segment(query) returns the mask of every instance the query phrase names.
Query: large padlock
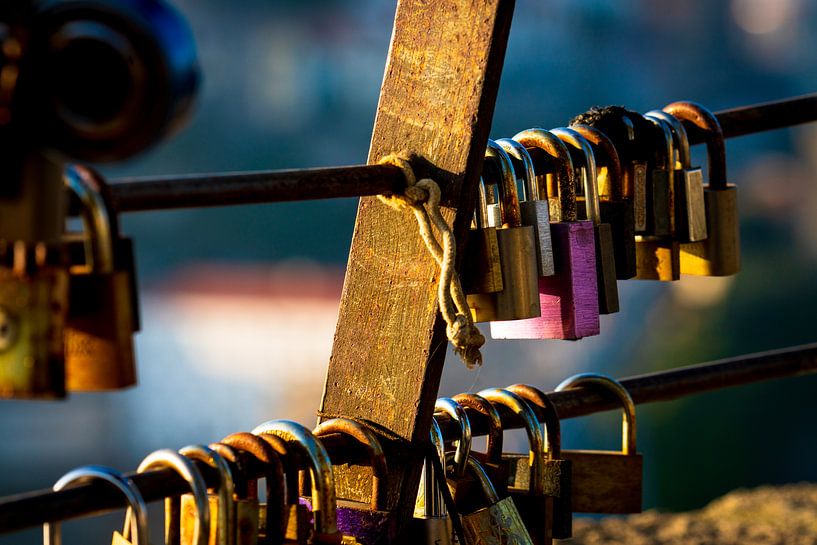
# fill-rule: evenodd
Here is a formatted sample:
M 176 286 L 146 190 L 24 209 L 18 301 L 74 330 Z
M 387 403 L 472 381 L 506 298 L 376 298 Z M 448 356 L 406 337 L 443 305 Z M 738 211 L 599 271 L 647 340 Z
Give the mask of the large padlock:
M 490 480 L 484 470 L 475 458 L 469 457 L 467 461 L 467 470 L 480 485 L 482 498 L 480 507 L 475 510 L 461 511 L 461 519 L 465 541 L 465 545 L 533 545 L 533 541 L 526 529 L 512 498 L 508 497 L 500 500 Z M 453 458 L 453 453 L 446 456 Z
M 507 495 L 508 465 L 503 458 L 503 429 L 500 414 L 491 402 L 476 393 L 462 393 L 455 395 L 452 399 L 461 405 L 467 410 L 471 409 L 486 419 L 488 426 L 488 432 L 486 440 L 486 449 L 484 453 L 471 450 L 471 456 L 475 457 L 483 467 L 494 485 L 498 495 L 503 498 Z
M 681 245 L 681 274 L 709 276 L 726 276 L 736 274 L 740 269 L 740 256 L 739 223 L 736 186 L 727 182 L 725 140 L 718 120 L 709 110 L 698 104 L 690 102 L 676 102 L 665 107 L 664 111 L 687 123 L 705 132 L 708 157 L 708 172 L 709 180 L 704 192 L 706 214 L 707 240 Z
M 335 418 L 321 422 L 313 432 L 318 438 L 331 434 L 348 435 L 364 446 L 369 454 L 369 462 L 372 472 L 372 492 L 370 504 L 341 499 L 337 499 L 337 519 L 338 531 L 347 536 L 353 536 L 361 545 L 372 545 L 395 542 L 397 531 L 395 512 L 387 510 L 386 505 L 389 471 L 385 453 L 377 436 L 372 430 L 360 423 L 346 418 Z
M 235 518 L 236 512 L 234 474 L 227 461 L 219 454 L 209 447 L 202 445 L 190 445 L 180 449 L 179 453 L 191 460 L 200 462 L 216 470 L 219 475 L 219 485 L 208 495 L 208 499 L 211 521 L 208 541 L 209 545 L 236 545 L 236 535 Z M 181 518 L 180 541 L 181 545 L 195 545 L 194 540 L 196 536 L 195 528 L 197 523 L 198 515 L 196 504 L 196 499 L 192 493 L 181 495 Z
M 549 214 L 549 203 L 547 199 L 541 199 L 541 192 L 531 156 L 525 146 L 512 139 L 503 138 L 496 141 L 514 162 L 515 172 L 522 183 L 521 185 L 524 190 L 525 199 L 519 202 L 522 225 L 528 225 L 534 227 L 536 242 L 536 252 L 538 272 L 538 276 L 551 276 L 555 273 Z
M 72 166 L 67 169 L 65 176 L 66 184 L 79 199 L 85 232 L 78 242 L 73 235 L 65 235 L 69 247 L 84 246 L 84 255 L 80 263 L 71 265 L 69 284 L 69 309 L 65 335 L 65 361 L 67 390 L 72 391 L 100 391 L 126 388 L 136 383 L 133 335 L 138 326 L 137 303 L 134 287 L 132 246 L 130 240 L 120 237 L 115 212 L 110 205 L 105 182 L 99 175 L 86 167 Z
M 62 248 L 41 243 L 32 245 L 23 241 L 0 242 L 0 398 L 61 398 L 65 396 L 64 331 L 68 299 L 68 272 Z
M 558 137 L 543 129 L 535 128 L 520 132 L 513 138 L 529 148 L 538 148 L 553 158 L 557 167 L 555 176 L 557 193 L 548 195 L 549 202 L 557 206 L 550 209 L 551 227 L 556 275 L 548 277 L 539 277 L 538 284 L 541 317 L 511 322 L 491 322 L 491 334 L 493 338 L 542 339 L 576 339 L 599 334 L 599 312 L 594 231 L 591 221 L 578 221 L 576 213 L 576 195 L 573 164 L 568 149 Z M 550 189 L 550 184 L 539 184 Z
M 644 117 L 653 125 L 653 132 L 649 140 L 658 144 L 653 145 L 654 150 L 648 183 L 648 222 L 647 234 L 659 237 L 673 236 L 674 230 L 674 210 L 672 197 L 674 185 L 674 148 L 671 132 L 668 126 L 662 121 Z
M 661 110 L 653 110 L 644 115 L 648 117 L 660 119 L 667 123 L 672 132 L 677 157 L 675 175 L 675 189 L 674 193 L 675 213 L 675 239 L 681 242 L 695 242 L 705 240 L 707 236 L 703 181 L 703 173 L 700 167 L 692 167 L 690 149 L 687 133 L 682 123 L 675 117 Z
M 632 199 L 624 195 L 624 183 L 621 164 L 615 145 L 603 132 L 587 125 L 577 124 L 570 127 L 585 138 L 593 147 L 597 162 L 597 174 L 601 221 L 610 225 L 612 234 L 616 279 L 628 279 L 636 276 L 634 208 Z M 581 218 L 584 207 L 578 206 L 578 213 Z M 601 164 L 604 168 L 598 168 Z
M 636 434 L 635 405 L 628 391 L 618 382 L 606 376 L 592 373 L 584 373 L 568 378 L 556 387 L 556 392 L 583 386 L 597 388 L 615 396 L 623 405 L 622 451 L 562 450 L 561 455 L 572 462 L 572 499 L 574 512 L 619 514 L 626 513 L 639 513 L 642 509 L 643 465 L 642 456 L 636 451 Z
M 515 174 L 510 157 L 498 144 L 489 139 L 485 159 L 494 161 L 500 174 L 497 184 L 500 197 L 501 228 L 498 224 L 496 232 L 499 248 L 503 282 L 502 292 L 468 295 L 467 299 L 475 322 L 507 320 L 518 320 L 540 316 L 540 306 L 537 288 L 536 241 L 533 227 L 522 225 Z
M 539 420 L 535 413 L 521 397 L 507 390 L 493 388 L 484 390 L 478 393 L 490 402 L 504 407 L 521 419 L 528 438 L 529 450 L 524 453 L 503 453 L 503 458 L 508 466 L 508 491 L 519 511 L 534 542 L 538 545 L 549 545 L 552 541 L 552 512 L 553 497 L 544 493 L 544 443 Z
M 451 545 L 455 543 L 453 526 L 446 507 L 443 494 L 443 487 L 447 487 L 444 480 L 446 476 L 437 474 L 436 465 L 432 456 L 438 459 L 440 468 L 444 467 L 445 462 L 444 441 L 440 428 L 436 421 L 432 418 L 430 434 L 430 440 L 435 452 L 427 454 L 422 470 L 421 479 L 410 529 L 413 543 L 424 543 L 428 545 Z
M 116 470 L 102 466 L 82 466 L 71 471 L 59 479 L 53 486 L 53 491 L 59 491 L 94 481 L 101 481 L 109 484 L 124 496 L 128 504 L 128 512 L 131 516 L 126 521 L 125 528 L 122 533 L 114 532 L 112 541 L 112 545 L 148 545 L 149 533 L 147 515 L 147 506 L 141 493 L 132 480 Z M 59 522 L 50 522 L 43 525 L 43 538 L 44 545 L 61 545 L 61 539 Z
M 597 284 L 600 314 L 607 314 L 619 312 L 619 305 L 612 231 L 610 224 L 603 222 L 601 218 L 595 155 L 589 142 L 575 130 L 568 128 L 559 128 L 550 131 L 578 151 L 583 161 L 583 166 L 581 170 L 582 184 L 584 190 L 586 219 L 593 223 L 595 244 Z
M 254 455 L 224 443 L 211 443 L 209 447 L 225 459 L 232 472 L 232 477 L 234 486 L 233 501 L 233 516 L 234 542 L 238 545 L 257 545 L 259 541 L 259 535 L 261 523 L 257 481 L 248 479 L 248 474 L 250 459 Z M 271 447 L 256 437 L 249 434 L 270 451 Z M 272 500 L 279 499 L 282 503 L 283 495 Z M 283 479 L 283 473 L 281 472 L 280 478 Z
M 475 211 L 474 226 L 469 230 L 465 246 L 461 279 L 463 289 L 466 294 L 489 293 L 496 293 L 503 291 L 503 282 L 498 240 L 495 226 L 490 225 L 488 214 L 489 207 L 488 196 L 493 191 L 487 188 L 482 177 L 480 177 L 479 186 L 479 203 Z
M 546 515 L 552 522 L 552 534 L 554 539 L 566 539 L 572 537 L 572 464 L 570 460 L 563 459 L 561 455 L 561 445 L 560 420 L 555 407 L 546 394 L 532 386 L 521 384 L 515 384 L 505 388 L 530 403 L 540 407 L 542 416 L 541 421 L 545 429 L 545 445 L 546 449 L 543 465 L 543 494 L 553 497 L 552 512 Z

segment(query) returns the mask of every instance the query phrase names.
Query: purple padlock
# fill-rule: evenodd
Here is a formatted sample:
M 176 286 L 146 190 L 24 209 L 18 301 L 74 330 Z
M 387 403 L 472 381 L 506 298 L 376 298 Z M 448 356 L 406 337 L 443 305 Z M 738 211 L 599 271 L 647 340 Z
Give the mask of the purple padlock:
M 546 130 L 535 128 L 520 132 L 512 138 L 529 148 L 539 148 L 549 154 L 558 163 L 555 187 L 539 198 L 547 198 L 550 204 L 551 233 L 556 275 L 538 278 L 541 317 L 529 319 L 491 323 L 491 336 L 497 339 L 579 339 L 587 336 L 598 335 L 600 330 L 594 230 L 592 221 L 577 221 L 576 204 L 576 191 L 573 165 L 568 149 L 559 138 Z M 550 184 L 540 184 L 540 188 L 545 188 Z

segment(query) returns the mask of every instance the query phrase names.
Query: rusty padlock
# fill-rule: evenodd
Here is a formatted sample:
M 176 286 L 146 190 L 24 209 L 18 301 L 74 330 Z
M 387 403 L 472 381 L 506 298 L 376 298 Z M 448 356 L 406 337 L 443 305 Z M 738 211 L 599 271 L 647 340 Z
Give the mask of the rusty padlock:
M 477 452 L 472 450 L 470 455 L 477 459 L 485 470 L 492 482 L 500 498 L 507 496 L 508 465 L 502 458 L 503 448 L 503 429 L 500 415 L 492 403 L 478 394 L 472 393 L 460 393 L 451 398 L 467 410 L 472 410 L 486 418 L 488 425 L 488 431 L 486 443 L 486 449 L 484 453 Z

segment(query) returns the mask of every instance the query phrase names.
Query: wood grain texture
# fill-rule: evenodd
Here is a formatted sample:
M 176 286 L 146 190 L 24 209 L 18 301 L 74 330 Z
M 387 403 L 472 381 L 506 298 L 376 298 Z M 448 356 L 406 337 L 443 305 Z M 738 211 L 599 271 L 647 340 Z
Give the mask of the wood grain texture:
M 419 235 L 415 216 L 388 208 L 372 196 L 360 201 L 331 359 L 321 409 L 323 415 L 363 418 L 416 446 L 427 438 L 447 347 L 443 323 L 437 309 L 436 283 L 438 272 Z M 446 220 L 452 222 L 461 248 L 474 208 L 478 177 L 485 152 L 514 4 L 513 0 L 400 0 L 398 6 L 368 161 L 373 164 L 386 154 L 403 150 L 416 154 L 415 169 L 419 177 L 431 176 L 443 187 Z M 412 514 L 422 460 L 413 449 L 401 448 L 395 453 L 394 443 L 388 443 L 391 470 L 387 507 L 399 507 L 401 527 Z M 358 485 L 339 488 L 339 497 L 367 502 L 371 489 L 366 478 L 338 480 Z M 338 472 L 366 470 L 337 468 Z

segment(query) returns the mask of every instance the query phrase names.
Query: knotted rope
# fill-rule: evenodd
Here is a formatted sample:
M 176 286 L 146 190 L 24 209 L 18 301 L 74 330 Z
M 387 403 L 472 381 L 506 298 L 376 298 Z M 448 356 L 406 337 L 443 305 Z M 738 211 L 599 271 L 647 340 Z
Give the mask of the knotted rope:
M 388 164 L 399 167 L 404 175 L 407 187 L 402 194 L 386 195 L 378 195 L 379 200 L 398 210 L 412 209 L 417 220 L 421 236 L 427 248 L 440 267 L 440 277 L 438 287 L 438 296 L 440 311 L 447 325 L 446 330 L 448 340 L 452 343 L 456 354 L 460 357 L 469 369 L 482 364 L 482 358 L 480 349 L 485 342 L 485 338 L 473 322 L 471 311 L 454 266 L 456 259 L 456 242 L 453 232 L 442 215 L 440 207 L 441 191 L 437 183 L 428 178 L 417 180 L 406 154 L 390 154 L 380 160 L 378 164 Z M 441 236 L 442 246 L 438 240 L 432 228 L 432 223 Z

